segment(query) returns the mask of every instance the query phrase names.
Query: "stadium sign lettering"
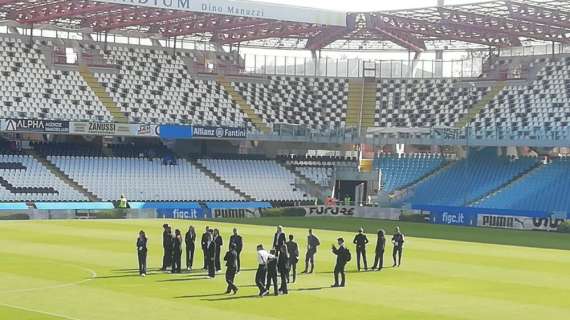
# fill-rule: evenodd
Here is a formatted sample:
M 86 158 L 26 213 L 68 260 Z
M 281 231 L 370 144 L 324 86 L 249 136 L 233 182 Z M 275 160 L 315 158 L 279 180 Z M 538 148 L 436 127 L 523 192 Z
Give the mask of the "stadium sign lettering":
M 214 210 L 213 211 L 213 217 L 216 218 L 237 218 L 241 219 L 248 218 L 259 217 L 260 215 L 257 209 L 216 209 Z
M 218 127 L 194 126 L 192 128 L 192 136 L 200 138 L 238 138 L 236 139 L 243 138 L 247 138 L 247 128 L 240 128 Z
M 556 231 L 561 224 L 566 221 L 566 218 L 561 215 L 554 215 L 542 217 L 515 216 L 494 214 L 478 214 L 477 225 L 481 227 L 486 227 L 510 229 L 525 230 L 552 231 Z
M 213 14 L 217 14 L 268 19 L 306 23 L 312 23 L 346 27 L 346 12 L 327 10 L 305 7 L 286 6 L 274 3 L 263 3 L 250 1 L 230 0 L 133 0 L 97 0 L 101 2 L 141 6 L 159 9 L 175 10 L 179 10 Z
M 443 212 L 442 216 L 442 220 L 443 224 L 457 225 L 461 225 L 465 224 L 465 215 L 462 213 L 455 213 Z
M 95 133 L 114 134 L 116 130 L 116 125 L 113 123 L 89 123 L 89 130 L 88 128 L 89 133 Z
M 354 216 L 355 208 L 353 207 L 334 207 L 318 206 L 313 207 L 306 207 L 305 209 L 306 213 L 305 216 Z

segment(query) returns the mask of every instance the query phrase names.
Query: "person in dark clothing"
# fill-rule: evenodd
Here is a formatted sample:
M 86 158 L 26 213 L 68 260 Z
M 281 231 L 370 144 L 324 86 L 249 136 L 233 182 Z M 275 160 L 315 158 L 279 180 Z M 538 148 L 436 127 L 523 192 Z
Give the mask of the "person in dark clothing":
M 193 226 L 190 226 L 187 233 L 185 235 L 185 242 L 186 248 L 185 246 L 186 254 L 186 262 L 187 270 L 190 271 L 192 270 L 193 262 L 194 258 L 195 246 L 196 234 L 195 230 Z
M 403 245 L 405 240 L 404 238 L 404 234 L 400 232 L 400 228 L 396 226 L 395 232 L 392 238 L 392 242 L 394 246 L 393 251 L 393 263 L 394 261 L 393 267 L 399 267 L 401 264 L 402 255 L 403 249 Z
M 201 246 L 203 253 L 203 258 L 204 256 L 203 263 L 203 269 L 206 270 L 207 270 L 208 266 L 207 251 L 207 246 L 208 238 L 210 234 L 209 230 L 210 232 L 209 226 L 206 226 L 205 232 L 202 234 L 201 241 Z
M 283 227 L 282 226 L 278 226 L 277 229 L 277 231 L 274 236 L 273 245 L 273 251 L 274 249 L 278 256 L 280 248 L 284 245 L 286 241 L 286 237 L 283 231 Z
M 215 276 L 215 263 L 216 247 L 214 242 L 212 233 L 208 232 L 207 233 L 207 238 L 205 248 L 205 255 L 206 257 L 208 274 L 209 278 L 214 278 Z
M 361 269 L 361 257 L 362 257 L 364 268 L 367 272 L 367 263 L 366 250 L 366 246 L 369 242 L 365 234 L 364 233 L 364 229 L 360 228 L 358 233 L 355 237 L 353 241 L 353 242 L 356 246 L 357 260 L 357 268 L 359 272 Z
M 172 268 L 171 272 L 174 273 L 181 273 L 181 266 L 182 246 L 182 242 L 183 242 L 180 230 L 176 228 L 173 240 L 172 251 Z
M 385 248 L 386 239 L 385 236 L 385 231 L 381 229 L 378 232 L 377 237 L 378 235 L 377 242 L 375 252 L 375 259 L 374 264 L 372 270 L 377 269 L 379 272 L 383 267 L 383 259 Z
M 269 292 L 272 285 L 274 289 L 274 295 L 278 296 L 278 283 L 277 279 L 278 277 L 277 262 L 278 264 L 277 255 L 277 251 L 273 249 L 269 253 L 275 257 L 276 258 L 271 258 L 268 260 L 267 267 L 267 281 L 265 291 Z
M 336 263 L 334 271 L 334 275 L 335 283 L 331 286 L 335 288 L 340 287 L 344 287 L 346 283 L 345 280 L 345 267 L 347 263 L 351 260 L 350 252 L 348 250 L 345 246 L 343 237 L 337 239 L 339 247 L 337 249 L 333 244 L 332 248 L 332 252 L 337 256 Z M 339 274 L 341 277 L 341 281 L 339 284 Z
M 230 243 L 229 249 L 227 253 L 225 254 L 224 261 L 226 261 L 226 272 L 225 277 L 228 285 L 227 287 L 226 294 L 233 292 L 234 295 L 238 292 L 238 288 L 235 286 L 234 282 L 237 271 L 238 263 L 237 265 L 238 257 L 235 243 Z
M 258 268 L 256 272 L 255 281 L 257 286 L 259 290 L 259 297 L 264 296 L 268 294 L 268 292 L 265 288 L 267 272 L 267 264 L 270 259 L 275 259 L 276 257 L 265 250 L 261 244 L 257 246 L 257 254 Z
M 235 227 L 229 241 L 230 245 L 230 248 L 233 243 L 235 245 L 235 249 L 237 253 L 237 273 L 241 272 L 240 271 L 241 266 L 240 259 L 241 252 L 243 248 L 243 241 L 242 236 L 238 234 L 238 231 Z
M 167 223 L 163 225 L 164 230 L 163 235 L 163 247 L 164 251 L 163 260 L 163 264 L 161 270 L 165 271 L 171 266 L 172 262 L 172 232 L 170 227 Z
M 305 269 L 303 273 L 312 273 L 314 270 L 314 257 L 317 252 L 317 249 L 320 244 L 319 238 L 315 236 L 312 229 L 309 229 L 309 234 L 307 240 L 307 248 L 305 264 Z M 311 267 L 309 272 L 309 263 Z
M 221 262 L 220 258 L 221 254 L 221 248 L 223 245 L 223 241 L 218 229 L 214 229 L 213 235 L 213 239 L 215 246 L 216 251 L 215 252 L 215 266 L 216 272 L 220 272 L 221 270 Z
M 290 271 L 287 278 L 287 282 L 290 282 L 291 274 L 292 276 L 292 283 L 295 283 L 296 279 L 296 266 L 299 260 L 299 255 L 298 244 L 294 241 L 294 237 L 291 233 L 291 235 L 289 235 L 289 240 L 286 244 L 287 251 L 289 257 Z
M 284 294 L 288 294 L 288 289 L 287 285 L 289 277 L 290 267 L 290 258 L 288 254 L 287 247 L 286 245 L 283 245 L 280 250 L 278 257 L 277 265 L 278 271 L 280 275 L 281 285 L 278 291 Z
M 144 277 L 146 276 L 147 270 L 146 266 L 147 254 L 147 238 L 144 231 L 141 230 L 137 239 L 137 250 L 138 258 L 139 270 L 139 274 Z

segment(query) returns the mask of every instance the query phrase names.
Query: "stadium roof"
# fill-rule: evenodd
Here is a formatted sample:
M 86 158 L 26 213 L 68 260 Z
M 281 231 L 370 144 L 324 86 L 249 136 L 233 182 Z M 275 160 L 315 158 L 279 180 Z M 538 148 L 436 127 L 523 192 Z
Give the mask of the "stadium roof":
M 117 32 L 134 30 L 167 38 L 176 37 L 204 37 L 215 43 L 223 45 L 240 43 L 245 46 L 289 48 L 303 48 L 313 50 L 328 48 L 342 49 L 351 47 L 351 43 L 357 43 L 359 49 L 396 45 L 411 51 L 419 52 L 434 48 L 435 44 L 444 42 L 450 44 L 504 47 L 515 47 L 529 41 L 568 43 L 570 39 L 570 0 L 543 0 L 493 1 L 462 5 L 391 11 L 342 13 L 324 12 L 320 18 L 312 18 L 318 9 L 292 7 L 240 1 L 246 9 L 232 11 L 203 8 L 192 9 L 168 6 L 149 6 L 148 3 L 176 3 L 186 5 L 194 2 L 189 0 L 148 1 L 114 0 L 91 1 L 87 0 L 0 0 L 0 18 L 25 26 L 42 24 L 63 25 L 86 32 Z M 235 1 L 211 0 L 215 4 L 235 4 Z M 338 14 L 347 20 L 339 23 Z M 145 7 L 131 3 L 146 3 Z M 258 6 L 250 10 L 246 5 Z M 303 10 L 309 10 L 308 14 L 302 14 Z

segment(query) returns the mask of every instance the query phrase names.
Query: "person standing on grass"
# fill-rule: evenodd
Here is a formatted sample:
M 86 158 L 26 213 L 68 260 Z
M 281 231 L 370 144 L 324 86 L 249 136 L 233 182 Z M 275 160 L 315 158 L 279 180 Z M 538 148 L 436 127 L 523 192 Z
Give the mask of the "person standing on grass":
M 385 248 L 386 239 L 385 236 L 385 231 L 382 229 L 380 229 L 377 234 L 378 237 L 377 240 L 375 252 L 375 259 L 374 263 L 373 270 L 377 269 L 379 272 L 383 267 L 383 259 Z
M 286 237 L 283 231 L 283 227 L 278 225 L 277 230 L 274 236 L 273 245 L 273 251 L 274 249 L 277 255 L 279 254 L 280 247 L 284 245 L 286 241 Z
M 361 272 L 361 256 L 363 261 L 365 271 L 367 271 L 367 263 L 366 250 L 366 246 L 369 242 L 369 241 L 364 233 L 364 230 L 361 226 L 358 233 L 355 237 L 353 241 L 353 242 L 356 246 L 357 260 L 357 270 Z
M 237 253 L 237 273 L 241 272 L 240 271 L 241 266 L 240 259 L 241 252 L 243 248 L 243 241 L 242 236 L 238 234 L 238 232 L 237 228 L 233 228 L 233 233 L 229 240 L 230 246 L 233 244 L 235 245 L 235 249 Z
M 215 246 L 216 251 L 215 252 L 215 266 L 216 272 L 220 272 L 221 270 L 221 262 L 220 258 L 221 254 L 221 248 L 223 245 L 223 241 L 218 229 L 214 229 L 213 234 L 213 239 Z
M 180 230 L 176 228 L 175 233 L 173 240 L 172 251 L 172 273 L 181 273 L 181 266 L 182 246 L 182 242 L 183 242 Z
M 207 239 L 206 242 L 205 251 L 205 255 L 207 263 L 208 277 L 212 279 L 215 277 L 216 270 L 215 268 L 215 264 L 216 246 L 213 240 L 213 236 L 212 233 L 208 232 L 206 234 Z
M 278 254 L 276 250 L 272 249 L 269 253 L 274 257 L 269 259 L 267 263 L 267 275 L 266 292 L 269 293 L 271 287 L 273 286 L 274 290 L 274 295 L 277 296 L 278 294 L 278 280 L 277 282 L 278 274 L 277 266 L 278 262 Z
M 170 227 L 168 224 L 164 224 L 163 227 L 164 231 L 163 232 L 163 248 L 164 252 L 163 259 L 163 264 L 161 270 L 165 271 L 171 266 L 172 262 L 172 232 Z
M 400 230 L 399 226 L 395 228 L 395 232 L 392 238 L 392 242 L 394 246 L 393 251 L 393 263 L 394 261 L 393 267 L 399 267 L 401 264 L 402 255 L 403 251 L 403 245 L 405 240 L 404 238 L 404 234 L 400 232 Z
M 225 277 L 228 285 L 227 287 L 226 294 L 233 292 L 234 295 L 237 294 L 238 290 L 234 283 L 236 272 L 237 274 L 238 262 L 238 256 L 235 243 L 230 243 L 229 249 L 224 258 L 226 262 L 226 273 Z
M 266 284 L 267 269 L 267 265 L 270 259 L 275 259 L 276 257 L 265 250 L 261 244 L 257 246 L 257 256 L 258 266 L 255 278 L 255 282 L 259 290 L 259 297 L 264 296 L 268 294 L 268 292 L 265 288 Z
M 210 234 L 209 229 L 210 231 L 209 226 L 206 226 L 205 231 L 202 235 L 201 240 L 201 246 L 203 253 L 203 269 L 206 270 L 207 270 L 208 266 L 207 251 L 207 244 Z
M 147 272 L 147 262 L 146 264 L 147 258 L 147 241 L 148 241 L 144 231 L 142 230 L 141 230 L 137 239 L 137 252 L 138 256 L 139 272 L 140 276 L 145 277 Z
M 286 245 L 283 245 L 280 249 L 278 257 L 277 265 L 278 271 L 280 275 L 281 285 L 278 291 L 284 294 L 288 294 L 288 289 L 287 285 L 289 277 L 290 269 L 290 259 Z
M 346 283 L 345 280 L 345 267 L 347 263 L 351 260 L 351 255 L 349 251 L 345 246 L 344 239 L 342 238 L 337 238 L 338 245 L 337 249 L 335 245 L 332 246 L 332 252 L 337 256 L 336 263 L 334 270 L 334 277 L 335 283 L 331 287 L 335 288 L 340 287 L 344 287 Z M 339 274 L 341 278 L 341 282 L 339 284 Z
M 294 241 L 294 237 L 291 233 L 289 236 L 289 240 L 286 244 L 287 252 L 288 252 L 290 268 L 291 268 L 287 278 L 287 282 L 290 282 L 290 276 L 292 273 L 292 283 L 295 283 L 296 279 L 296 266 L 299 260 L 299 255 L 298 244 Z
M 317 236 L 313 234 L 313 230 L 309 228 L 309 234 L 307 240 L 307 249 L 305 263 L 305 269 L 302 273 L 313 273 L 314 269 L 315 262 L 314 261 L 314 256 L 316 255 L 318 246 L 320 245 L 320 242 Z M 309 272 L 309 263 L 311 267 Z
M 193 262 L 194 258 L 195 246 L 196 234 L 195 230 L 193 226 L 190 226 L 187 233 L 185 235 L 185 242 L 186 248 L 185 246 L 186 254 L 186 260 L 187 270 L 190 271 L 192 270 Z

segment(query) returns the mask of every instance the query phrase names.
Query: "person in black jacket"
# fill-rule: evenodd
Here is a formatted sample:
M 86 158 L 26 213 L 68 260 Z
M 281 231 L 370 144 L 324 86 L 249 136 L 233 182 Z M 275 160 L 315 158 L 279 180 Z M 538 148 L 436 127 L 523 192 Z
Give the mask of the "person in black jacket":
M 285 244 L 286 240 L 286 237 L 283 231 L 283 227 L 282 226 L 278 226 L 277 229 L 277 231 L 274 236 L 273 244 L 273 248 L 277 254 L 278 256 L 281 247 Z
M 230 245 L 230 248 L 233 243 L 235 245 L 235 249 L 237 254 L 237 273 L 241 272 L 240 271 L 241 266 L 240 259 L 241 252 L 243 248 L 243 241 L 242 236 L 238 234 L 238 231 L 235 227 L 229 241 Z
M 206 257 L 208 274 L 209 278 L 214 278 L 215 276 L 215 261 L 216 247 L 214 242 L 212 233 L 208 232 L 207 231 L 206 239 L 207 237 L 205 248 L 205 255 Z
M 277 266 L 277 259 L 278 259 L 276 250 L 272 249 L 269 254 L 277 257 L 272 259 L 270 258 L 267 263 L 267 273 L 266 292 L 269 292 L 272 285 L 273 285 L 274 289 L 274 295 L 278 296 L 278 286 L 277 277 L 278 273 Z
M 208 239 L 210 235 L 210 230 L 209 226 L 206 226 L 205 231 L 202 235 L 201 240 L 201 246 L 203 253 L 203 258 L 204 256 L 203 263 L 203 269 L 206 270 L 207 270 L 208 266 L 207 251 L 207 245 Z
M 360 262 L 362 257 L 364 268 L 367 272 L 367 269 L 366 246 L 369 242 L 365 234 L 364 233 L 364 229 L 360 228 L 358 233 L 355 237 L 353 242 L 356 246 L 357 260 L 357 268 L 359 272 L 361 269 L 361 264 Z
M 218 229 L 214 229 L 213 235 L 213 239 L 215 246 L 216 251 L 215 252 L 215 266 L 216 272 L 220 272 L 221 270 L 221 262 L 220 258 L 221 254 L 221 248 L 223 245 L 223 241 Z
M 165 271 L 171 266 L 172 262 L 172 232 L 170 227 L 168 224 L 164 224 L 163 227 L 164 231 L 163 232 L 163 247 L 164 251 L 163 260 L 163 264 L 161 270 Z
M 404 239 L 404 234 L 400 232 L 400 228 L 396 226 L 395 232 L 392 238 L 392 242 L 394 246 L 393 251 L 393 260 L 394 262 L 393 267 L 399 267 L 401 263 L 403 249 Z
M 289 236 L 289 240 L 286 244 L 288 255 L 289 257 L 290 271 L 287 278 L 287 282 L 291 281 L 290 280 L 290 275 L 292 275 L 292 283 L 295 283 L 296 279 L 296 266 L 299 260 L 299 253 L 298 244 L 294 241 L 294 237 L 291 233 Z
M 183 242 L 180 230 L 176 228 L 174 237 L 172 241 L 173 241 L 172 250 L 172 268 L 171 272 L 174 273 L 181 273 L 181 266 L 182 246 L 182 242 Z
M 374 265 L 372 269 L 377 269 L 379 272 L 383 267 L 383 259 L 385 248 L 386 239 L 385 236 L 385 231 L 381 229 L 380 229 L 377 234 L 378 237 L 376 247 L 375 254 L 376 252 Z
M 314 257 L 317 252 L 317 249 L 320 244 L 320 242 L 317 236 L 313 234 L 313 230 L 309 228 L 309 234 L 307 238 L 307 250 L 305 260 L 305 269 L 302 273 L 312 273 L 314 270 Z M 309 272 L 309 263 L 311 267 Z
M 281 285 L 278 291 L 284 294 L 288 294 L 288 289 L 287 285 L 289 277 L 290 267 L 290 258 L 288 254 L 287 247 L 285 244 L 280 249 L 278 257 L 277 265 L 278 271 L 280 275 Z
M 141 230 L 137 239 L 137 250 L 138 258 L 139 270 L 139 274 L 143 277 L 145 277 L 147 272 L 146 262 L 147 258 L 147 238 L 144 231 Z
M 347 263 L 351 260 L 350 252 L 348 250 L 345 246 L 343 237 L 337 239 L 339 247 L 337 249 L 333 244 L 332 248 L 332 252 L 337 256 L 336 263 L 334 271 L 334 276 L 335 282 L 332 286 L 333 288 L 340 287 L 344 287 L 346 283 L 345 282 L 345 267 Z M 339 275 L 341 276 L 341 281 L 339 285 Z
M 192 270 L 193 262 L 194 258 L 195 246 L 196 234 L 195 230 L 193 226 L 190 226 L 187 233 L 185 235 L 185 242 L 186 248 L 185 246 L 186 254 L 186 260 L 187 270 L 190 271 Z
M 233 292 L 234 295 L 238 292 L 238 288 L 235 286 L 234 282 L 237 271 L 238 263 L 237 265 L 238 257 L 235 243 L 230 243 L 229 247 L 230 247 L 224 258 L 226 262 L 226 281 L 228 285 L 227 287 L 226 294 Z

